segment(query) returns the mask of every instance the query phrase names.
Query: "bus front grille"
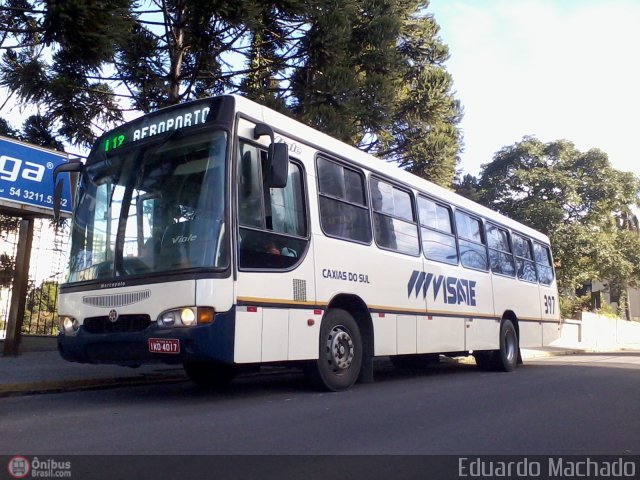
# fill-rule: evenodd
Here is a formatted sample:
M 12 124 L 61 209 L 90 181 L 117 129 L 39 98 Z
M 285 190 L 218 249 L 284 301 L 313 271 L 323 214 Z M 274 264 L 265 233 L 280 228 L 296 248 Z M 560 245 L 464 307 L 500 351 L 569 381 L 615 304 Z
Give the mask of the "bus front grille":
M 88 305 L 105 308 L 109 308 L 120 307 L 130 305 L 150 298 L 151 294 L 150 290 L 143 290 L 141 291 L 129 292 L 114 294 L 87 296 L 82 296 L 82 302 Z
M 96 334 L 103 333 L 111 333 L 134 332 L 145 330 L 150 324 L 151 320 L 149 315 L 125 315 L 127 314 L 118 316 L 117 321 L 113 322 L 109 320 L 108 316 L 104 316 L 90 317 L 85 319 L 83 324 L 84 328 L 87 332 Z

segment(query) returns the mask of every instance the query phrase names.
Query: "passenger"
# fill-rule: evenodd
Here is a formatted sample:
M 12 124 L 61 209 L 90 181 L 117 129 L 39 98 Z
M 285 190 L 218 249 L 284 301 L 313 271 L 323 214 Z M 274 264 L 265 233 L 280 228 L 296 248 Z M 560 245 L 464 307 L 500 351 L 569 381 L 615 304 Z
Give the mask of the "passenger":
M 269 242 L 269 243 L 265 245 L 265 252 L 274 255 L 280 255 L 281 253 L 280 251 L 273 242 Z

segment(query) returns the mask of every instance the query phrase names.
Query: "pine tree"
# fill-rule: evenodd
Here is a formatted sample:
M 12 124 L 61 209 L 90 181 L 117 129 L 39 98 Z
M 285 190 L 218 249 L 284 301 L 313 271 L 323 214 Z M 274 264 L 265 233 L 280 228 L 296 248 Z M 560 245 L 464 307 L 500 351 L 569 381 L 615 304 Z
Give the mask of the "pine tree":
M 0 85 L 12 90 L 21 102 L 43 105 L 43 122 L 56 127 L 59 134 L 72 143 L 88 146 L 98 132 L 121 121 L 126 110 L 148 112 L 167 105 L 226 92 L 240 93 L 291 115 L 312 126 L 399 165 L 416 174 L 450 187 L 462 140 L 458 128 L 462 110 L 452 91 L 452 79 L 443 66 L 449 52 L 438 36 L 437 22 L 427 13 L 428 1 L 415 0 L 294 0 L 230 2 L 219 0 L 150 0 L 145 2 L 70 0 L 40 2 L 33 0 L 6 0 L 0 3 L 0 45 L 5 49 L 0 66 Z

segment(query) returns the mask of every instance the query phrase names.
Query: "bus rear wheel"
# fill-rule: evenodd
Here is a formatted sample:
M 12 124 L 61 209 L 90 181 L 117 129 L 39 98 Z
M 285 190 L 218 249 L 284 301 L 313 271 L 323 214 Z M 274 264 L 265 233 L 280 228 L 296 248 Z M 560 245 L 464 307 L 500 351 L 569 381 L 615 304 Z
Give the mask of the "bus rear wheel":
M 341 391 L 349 388 L 357 381 L 362 365 L 363 349 L 360 330 L 355 320 L 347 311 L 340 309 L 331 309 L 325 314 L 320 328 L 319 351 L 319 358 L 311 370 L 311 375 L 316 384 L 330 391 Z
M 186 373 L 190 380 L 202 387 L 215 388 L 220 388 L 228 385 L 237 373 L 234 365 L 210 362 L 194 362 L 192 363 L 185 363 L 183 366 Z
M 492 351 L 480 351 L 473 354 L 477 365 L 481 370 L 488 371 L 497 371 L 510 372 L 515 370 L 517 366 L 518 360 L 519 347 L 517 333 L 511 320 L 507 319 L 502 322 L 500 332 L 500 349 Z
M 500 333 L 500 349 L 494 352 L 495 369 L 499 371 L 510 372 L 516 369 L 518 358 L 518 354 L 519 350 L 517 333 L 511 320 L 506 319 L 502 323 Z

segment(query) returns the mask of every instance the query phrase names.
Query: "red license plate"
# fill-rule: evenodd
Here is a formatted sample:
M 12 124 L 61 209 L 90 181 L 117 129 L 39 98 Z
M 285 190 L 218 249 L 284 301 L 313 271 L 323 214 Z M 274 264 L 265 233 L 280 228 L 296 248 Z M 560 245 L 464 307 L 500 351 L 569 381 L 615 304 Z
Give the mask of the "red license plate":
M 150 352 L 155 353 L 176 354 L 180 354 L 180 343 L 178 339 L 170 339 L 148 338 L 148 348 Z

